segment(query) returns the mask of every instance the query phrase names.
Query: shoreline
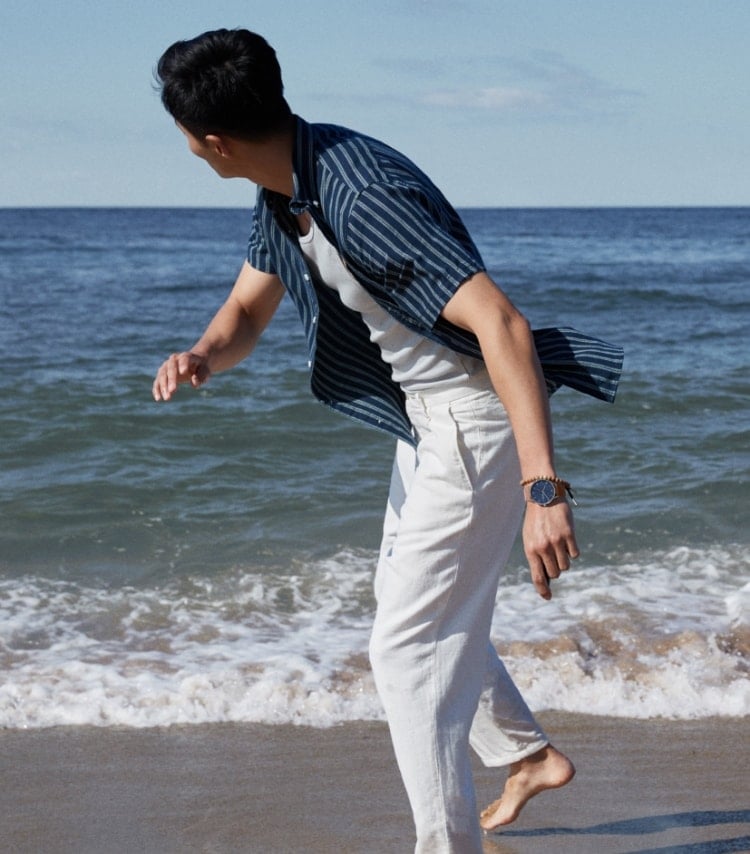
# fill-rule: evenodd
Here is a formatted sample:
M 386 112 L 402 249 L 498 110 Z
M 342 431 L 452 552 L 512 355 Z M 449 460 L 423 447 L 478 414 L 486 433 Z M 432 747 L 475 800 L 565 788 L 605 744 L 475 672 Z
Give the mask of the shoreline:
M 351 722 L 326 729 L 256 724 L 213 724 L 150 729 L 79 727 L 0 731 L 3 849 L 21 854 L 112 854 L 189 852 L 280 854 L 303 851 L 309 854 L 383 854 L 412 851 L 414 839 L 409 810 L 384 724 Z M 750 804 L 746 772 L 750 759 L 750 718 L 712 718 L 688 721 L 623 719 L 544 712 L 538 717 L 555 742 L 576 763 L 577 775 L 569 786 L 533 798 L 517 821 L 501 833 L 485 836 L 485 854 L 641 852 L 674 851 L 677 845 L 695 853 L 750 850 Z M 498 796 L 505 776 L 501 769 L 486 769 L 476 762 L 475 779 L 480 808 Z

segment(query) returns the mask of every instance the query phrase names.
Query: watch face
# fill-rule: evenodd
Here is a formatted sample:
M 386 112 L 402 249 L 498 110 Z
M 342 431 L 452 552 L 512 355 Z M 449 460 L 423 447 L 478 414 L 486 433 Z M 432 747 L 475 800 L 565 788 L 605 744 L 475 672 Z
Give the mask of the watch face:
M 529 495 L 531 500 L 540 505 L 545 506 L 552 502 L 557 497 L 557 492 L 555 484 L 549 480 L 538 480 L 531 484 Z

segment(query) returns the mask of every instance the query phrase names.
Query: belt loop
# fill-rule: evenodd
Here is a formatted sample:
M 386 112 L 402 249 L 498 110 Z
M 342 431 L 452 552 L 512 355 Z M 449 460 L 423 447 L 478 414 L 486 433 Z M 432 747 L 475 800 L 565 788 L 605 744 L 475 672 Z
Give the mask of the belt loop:
M 428 397 L 422 394 L 417 393 L 417 397 L 424 413 L 428 420 L 430 419 L 430 410 Z
M 430 397 L 419 392 L 411 392 L 406 395 L 416 404 L 417 404 L 426 418 L 430 418 L 429 398 Z

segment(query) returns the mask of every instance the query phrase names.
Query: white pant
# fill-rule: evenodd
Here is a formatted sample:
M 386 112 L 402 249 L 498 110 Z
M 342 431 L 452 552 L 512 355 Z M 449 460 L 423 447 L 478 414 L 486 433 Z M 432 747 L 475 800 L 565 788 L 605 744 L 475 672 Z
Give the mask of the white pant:
M 489 634 L 500 571 L 505 564 L 518 529 L 523 505 L 517 452 L 507 416 L 484 372 L 456 390 L 407 395 L 407 410 L 419 440 L 417 450 L 400 441 L 397 450 L 375 584 L 377 608 L 370 649 L 374 677 L 388 720 L 397 760 L 413 811 L 419 854 L 480 854 L 482 847 L 469 754 L 469 741 L 486 765 L 504 766 L 534 753 L 548 743 L 490 643 Z

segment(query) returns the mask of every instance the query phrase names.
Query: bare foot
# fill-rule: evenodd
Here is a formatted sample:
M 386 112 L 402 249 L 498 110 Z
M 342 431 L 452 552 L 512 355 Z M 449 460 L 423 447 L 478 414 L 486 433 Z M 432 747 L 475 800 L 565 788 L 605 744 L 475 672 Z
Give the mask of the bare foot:
M 563 786 L 573 778 L 576 770 L 569 759 L 550 745 L 532 755 L 511 765 L 502 796 L 487 807 L 480 815 L 480 824 L 483 829 L 489 831 L 511 823 L 517 818 L 526 802 L 542 791 Z

